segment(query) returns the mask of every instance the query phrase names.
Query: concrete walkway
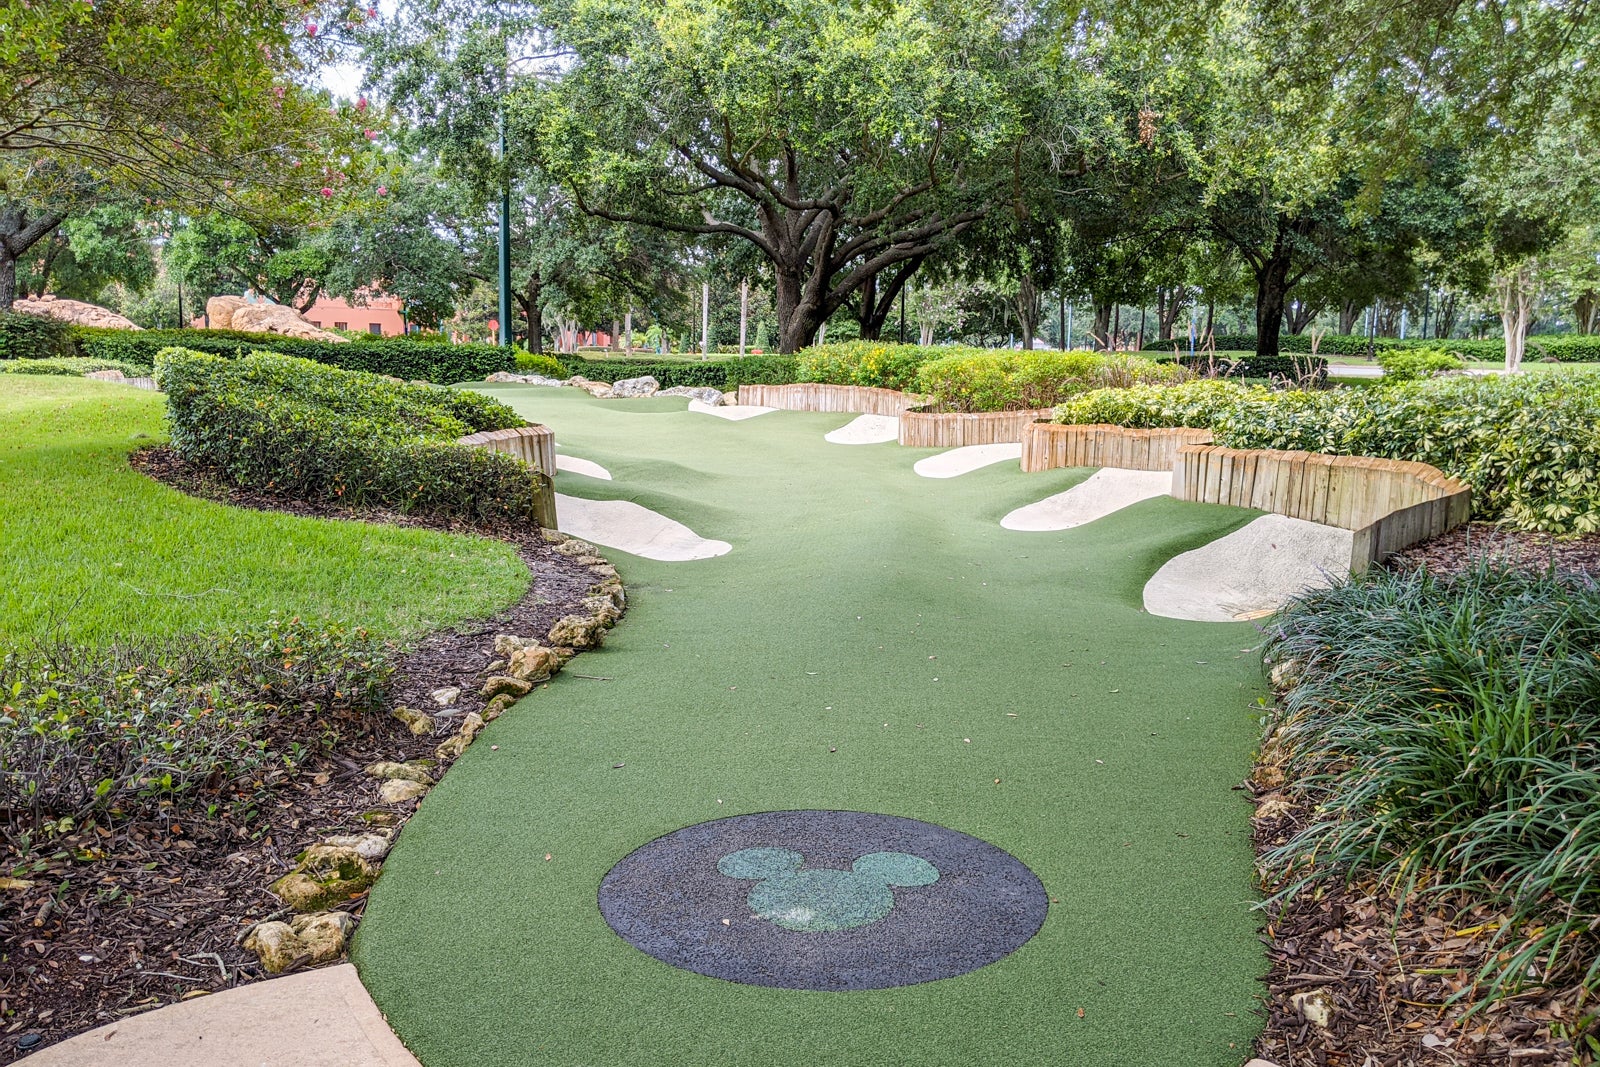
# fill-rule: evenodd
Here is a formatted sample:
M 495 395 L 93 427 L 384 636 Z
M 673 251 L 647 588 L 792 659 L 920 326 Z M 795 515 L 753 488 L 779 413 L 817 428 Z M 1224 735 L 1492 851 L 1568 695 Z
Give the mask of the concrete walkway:
M 401 1043 L 362 986 L 353 965 L 343 964 L 255 983 L 151 1011 L 94 1030 L 24 1057 L 29 1067 L 421 1067 Z

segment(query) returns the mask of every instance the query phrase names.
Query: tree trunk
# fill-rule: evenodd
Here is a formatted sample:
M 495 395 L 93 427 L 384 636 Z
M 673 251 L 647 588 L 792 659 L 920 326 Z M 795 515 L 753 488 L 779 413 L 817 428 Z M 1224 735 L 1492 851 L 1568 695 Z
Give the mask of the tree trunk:
M 0 312 L 9 311 L 12 303 L 17 297 L 17 263 L 36 243 L 54 230 L 63 221 L 64 215 L 53 213 L 36 214 L 25 205 L 12 201 L 0 201 Z
M 1319 309 L 1313 307 L 1303 302 L 1296 301 L 1292 303 L 1287 312 L 1287 323 L 1290 334 L 1303 334 L 1314 320 Z
M 1109 349 L 1113 307 L 1108 304 L 1094 304 L 1094 321 L 1090 332 L 1091 348 L 1096 351 L 1104 351 Z
M 1171 341 L 1178 318 L 1187 300 L 1186 288 L 1181 285 L 1172 288 L 1159 290 L 1157 306 L 1158 334 L 1157 340 L 1162 342 Z
M 1574 311 L 1577 333 L 1590 335 L 1600 331 L 1600 292 L 1589 290 L 1579 294 L 1574 301 Z
M 542 291 L 542 279 L 537 272 L 532 272 L 523 292 L 513 294 L 515 300 L 522 310 L 527 326 L 526 348 L 531 353 L 538 354 L 542 352 L 544 347 L 541 300 Z M 507 334 L 514 337 L 514 331 L 508 323 Z
M 609 341 L 608 348 L 614 351 L 620 351 L 622 338 L 619 320 L 614 317 L 612 321 L 611 334 Z
M 1500 303 L 1500 314 L 1505 342 L 1505 371 L 1510 374 L 1520 371 L 1527 336 L 1531 322 L 1532 309 L 1536 299 L 1535 268 L 1533 260 L 1528 260 L 1495 279 Z
M 1032 350 L 1040 316 L 1039 294 L 1030 274 L 1024 274 L 1019 283 L 1015 301 L 1022 334 L 1021 348 L 1026 351 Z
M 1350 335 L 1354 329 L 1361 309 L 1355 300 L 1346 300 L 1339 306 L 1339 334 L 1346 336 Z
M 1291 263 L 1291 256 L 1280 229 L 1271 254 L 1256 273 L 1257 288 L 1256 301 L 1256 354 L 1260 356 L 1277 356 L 1280 352 L 1280 340 L 1283 323 L 1288 286 L 1287 281 Z
M 930 324 L 923 324 L 919 326 L 919 342 L 921 346 L 926 347 L 932 345 L 933 341 L 934 327 Z

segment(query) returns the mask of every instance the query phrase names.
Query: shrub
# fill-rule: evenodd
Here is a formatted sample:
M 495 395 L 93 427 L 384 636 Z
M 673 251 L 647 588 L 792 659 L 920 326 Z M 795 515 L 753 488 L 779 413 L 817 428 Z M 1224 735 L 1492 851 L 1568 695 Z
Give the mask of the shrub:
M 148 375 L 150 368 L 117 361 L 76 357 L 69 358 L 31 359 L 25 358 L 10 360 L 0 363 L 0 373 L 80 377 L 89 373 L 106 370 L 118 370 L 128 377 L 139 377 Z
M 314 626 L 297 619 L 195 639 L 147 639 L 91 649 L 61 645 L 9 650 L 0 660 L 0 823 L 13 843 L 93 819 L 152 814 L 163 803 L 189 807 L 250 795 L 253 778 L 272 764 L 294 763 L 311 751 L 300 739 L 329 737 L 329 729 L 307 730 L 305 722 L 350 717 L 359 730 L 361 717 L 381 710 L 392 670 L 388 649 L 366 631 Z
M 787 384 L 797 380 L 795 356 L 763 355 L 701 361 L 662 361 L 621 357 L 607 360 L 591 360 L 570 356 L 565 359 L 566 366 L 575 374 L 597 381 L 613 382 L 619 380 L 647 376 L 655 377 L 662 387 L 709 387 L 727 391 L 743 384 Z
M 1384 372 L 1384 381 L 1389 383 L 1418 380 L 1433 377 L 1443 372 L 1463 369 L 1463 361 L 1457 356 L 1439 349 L 1418 349 L 1388 350 L 1378 355 L 1377 360 Z
M 1057 421 L 1069 423 L 1111 422 L 1129 426 L 1195 426 L 1213 429 L 1218 444 L 1239 448 L 1284 449 L 1421 461 L 1471 485 L 1475 514 L 1527 530 L 1574 536 L 1600 531 L 1600 371 L 1555 375 L 1443 378 L 1399 383 L 1379 390 L 1282 391 L 1215 382 L 1092 392 L 1067 402 L 1058 410 Z
M 185 458 L 219 468 L 234 484 L 302 499 L 434 513 L 485 522 L 531 522 L 538 500 L 539 484 L 530 467 L 506 454 L 455 444 L 456 438 L 474 432 L 524 424 L 509 408 L 477 393 L 395 384 L 378 375 L 336 370 L 306 360 L 260 353 L 232 360 L 170 348 L 158 356 L 157 376 L 167 393 L 173 448 Z
M 536 374 L 558 379 L 564 379 L 569 376 L 567 370 L 555 357 L 519 351 L 515 355 L 517 372 L 523 374 Z
M 1376 337 L 1372 343 L 1375 354 L 1416 348 L 1439 349 L 1467 360 L 1503 361 L 1505 355 L 1503 339 L 1433 339 Z M 1600 362 L 1600 335 L 1557 334 L 1529 336 L 1524 358 L 1537 359 L 1552 356 L 1564 362 Z M 1324 356 L 1365 357 L 1368 351 L 1368 340 L 1365 336 L 1325 334 L 1320 340 L 1317 353 Z M 1255 351 L 1256 335 L 1216 335 L 1213 346 L 1219 351 L 1228 350 Z M 1311 339 L 1308 334 L 1286 334 L 1280 337 L 1280 352 L 1310 353 Z M 1186 341 L 1180 350 L 1186 351 Z
M 796 357 L 797 381 L 909 390 L 914 387 L 918 369 L 928 361 L 955 356 L 975 356 L 985 353 L 983 349 L 948 346 L 928 347 L 859 340 L 829 345 L 815 345 L 800 351 Z
M 1591 995 L 1600 991 L 1596 932 L 1600 911 L 1600 683 L 1600 589 L 1588 581 L 1480 568 L 1451 579 L 1373 571 L 1333 589 L 1306 594 L 1283 611 L 1267 633 L 1266 656 L 1298 679 L 1271 714 L 1267 754 L 1285 770 L 1291 789 L 1317 816 L 1263 859 L 1264 870 L 1281 897 L 1298 892 L 1319 879 L 1363 873 L 1399 884 L 1403 895 L 1436 896 L 1464 889 L 1510 914 L 1482 959 L 1489 995 L 1513 992 L 1530 977 L 1550 986 L 1552 977 L 1579 974 Z
M 1327 376 L 1327 360 L 1321 356 L 1313 357 L 1308 354 L 1288 353 L 1277 356 L 1257 356 L 1249 352 L 1219 351 L 1215 353 L 1202 353 L 1195 356 L 1161 357 L 1162 362 L 1174 361 L 1194 372 L 1207 377 L 1279 379 L 1298 384 L 1308 384 L 1325 381 Z
M 444 384 L 480 380 L 495 372 L 515 369 L 515 349 L 479 344 L 456 345 L 418 341 L 410 338 L 372 338 L 342 343 L 220 330 L 166 330 L 132 331 L 73 326 L 72 334 L 80 355 L 150 366 L 159 351 L 175 346 L 216 356 L 237 357 L 253 352 L 270 352 L 302 358 L 344 369 Z
M 916 391 L 928 394 L 936 406 L 945 411 L 972 412 L 1037 409 L 1051 407 L 1076 394 L 1095 388 L 1127 386 L 1142 382 L 1179 381 L 1189 373 L 1173 363 L 1162 364 L 1132 356 L 1105 356 L 1079 352 L 969 350 L 922 363 L 913 382 Z
M 43 317 L 0 310 L 0 361 L 23 358 L 38 359 L 56 359 L 75 355 L 69 326 L 65 323 Z

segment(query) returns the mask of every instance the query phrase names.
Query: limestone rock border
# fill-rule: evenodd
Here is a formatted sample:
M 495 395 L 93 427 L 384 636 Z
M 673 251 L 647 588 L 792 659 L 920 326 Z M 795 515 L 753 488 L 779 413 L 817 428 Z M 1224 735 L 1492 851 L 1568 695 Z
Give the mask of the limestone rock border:
M 465 714 L 459 727 L 438 745 L 434 759 L 372 763 L 363 771 L 376 787 L 378 801 L 387 804 L 420 803 L 454 759 L 459 758 L 488 724 L 563 668 L 582 649 L 600 647 L 627 607 L 626 593 L 616 569 L 589 543 L 547 528 L 542 535 L 560 553 L 587 567 L 595 582 L 588 587 L 579 612 L 560 618 L 544 636 L 498 634 L 491 649 L 496 659 L 484 670 L 485 681 L 479 694 L 489 699 L 482 711 Z M 241 931 L 236 942 L 257 955 L 267 972 L 275 974 L 303 965 L 329 962 L 342 956 L 356 920 L 337 906 L 366 893 L 381 875 L 381 866 L 405 818 L 384 813 L 395 828 L 354 835 L 335 835 L 314 843 L 299 854 L 293 867 L 267 887 L 286 907 Z M 433 729 L 434 717 L 399 705 L 390 713 L 420 737 Z M 447 704 L 460 696 L 459 688 L 436 690 L 435 699 Z

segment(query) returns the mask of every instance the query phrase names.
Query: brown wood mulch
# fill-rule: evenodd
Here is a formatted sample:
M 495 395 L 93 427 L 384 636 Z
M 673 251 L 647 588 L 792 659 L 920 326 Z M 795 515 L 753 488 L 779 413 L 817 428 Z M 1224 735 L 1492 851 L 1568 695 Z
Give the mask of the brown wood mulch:
M 15 874 L 33 883 L 29 890 L 0 892 L 0 1063 L 8 1063 L 79 1032 L 163 1005 L 268 977 L 240 941 L 254 924 L 288 914 L 266 886 L 289 869 L 300 850 L 329 835 L 400 826 L 416 804 L 383 804 L 363 768 L 374 761 L 428 758 L 466 713 L 483 708 L 478 691 L 496 633 L 542 636 L 560 616 L 573 613 L 595 579 L 587 568 L 555 550 L 538 532 L 478 528 L 377 511 L 331 508 L 233 489 L 208 472 L 186 466 L 165 448 L 134 452 L 132 464 L 147 475 L 187 492 L 239 506 L 321 517 L 393 523 L 494 536 L 514 543 L 535 577 L 522 601 L 494 617 L 428 636 L 398 658 L 390 706 L 402 704 L 435 714 L 440 711 L 429 695 L 438 688 L 460 687 L 454 715 L 438 717 L 437 736 L 415 738 L 400 722 L 387 717 L 327 718 L 321 723 L 338 741 L 297 768 L 268 773 L 255 811 L 229 816 L 192 812 L 96 829 L 51 841 L 49 854 L 21 872 L 15 852 L 0 859 L 0 874 Z M 360 897 L 344 907 L 359 918 L 365 901 Z
M 1451 999 L 1468 987 L 1489 950 L 1501 916 L 1472 900 L 1430 898 L 1423 907 L 1409 904 L 1397 912 L 1395 895 L 1370 879 L 1348 884 L 1334 878 L 1279 907 L 1269 907 L 1263 939 L 1269 962 L 1264 1030 L 1255 1054 L 1281 1067 L 1435 1067 L 1494 1064 L 1498 1067 L 1549 1067 L 1596 1062 L 1583 1039 L 1571 1037 L 1593 1005 L 1580 1005 L 1577 989 L 1532 988 L 1468 1017 L 1466 1005 Z M 1600 578 L 1600 535 L 1565 541 L 1474 522 L 1397 554 L 1390 565 L 1452 574 L 1483 561 Z M 1283 794 L 1282 774 L 1268 758 L 1258 765 L 1251 785 L 1258 806 L 1254 829 L 1258 855 L 1286 842 L 1312 813 Z M 1322 1004 L 1331 1010 L 1325 1028 L 1309 1020 Z

